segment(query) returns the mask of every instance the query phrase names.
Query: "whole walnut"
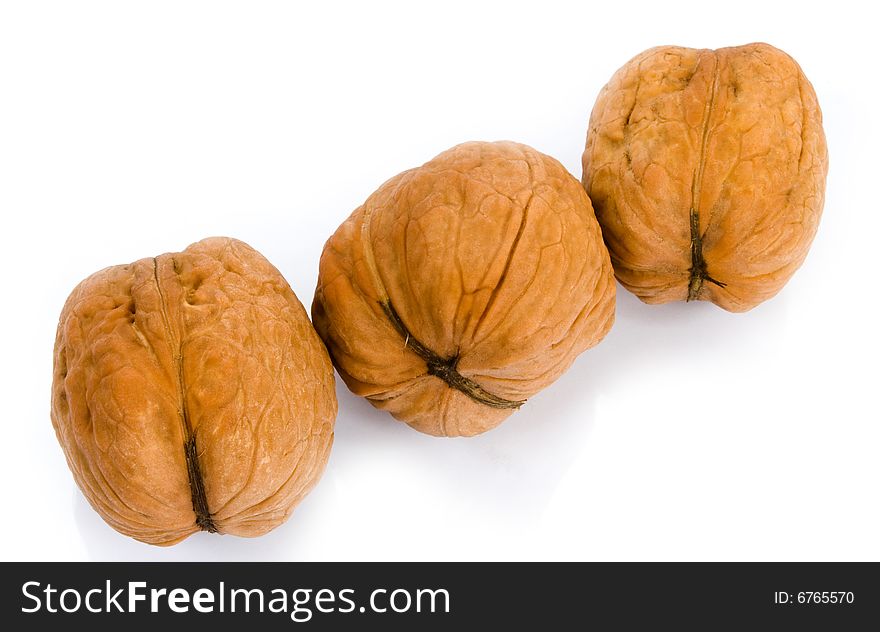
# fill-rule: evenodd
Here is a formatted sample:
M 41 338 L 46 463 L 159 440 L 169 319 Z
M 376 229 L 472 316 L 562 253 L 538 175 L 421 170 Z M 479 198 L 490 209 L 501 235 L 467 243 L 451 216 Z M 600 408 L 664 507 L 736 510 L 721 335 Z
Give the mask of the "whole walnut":
M 324 247 L 312 312 L 314 322 L 347 386 L 354 392 L 418 430 L 432 435 L 475 435 L 496 426 L 533 395 L 561 376 L 578 354 L 602 340 L 614 319 L 615 285 L 608 255 L 585 191 L 559 162 L 526 146 L 510 142 L 471 142 L 452 148 L 422 166 L 402 173 L 385 183 L 341 225 Z
M 583 161 L 583 182 L 591 198 L 620 283 L 648 304 L 679 300 L 709 300 L 729 311 L 744 312 L 776 294 L 802 263 L 816 232 L 823 205 L 828 160 L 822 118 L 814 90 L 796 62 L 782 51 L 761 43 L 712 51 L 668 46 L 647 50 L 624 65 L 601 91 L 592 113 Z
M 263 256 L 241 241 L 211 237 L 181 251 L 107 268 L 82 281 L 69 297 L 61 313 L 55 347 L 51 418 L 74 478 L 90 504 L 115 530 L 150 544 L 171 545 L 199 530 L 250 537 L 260 535 L 281 524 L 318 480 L 327 460 L 333 437 L 336 402 L 331 362 L 305 311 L 283 277 Z

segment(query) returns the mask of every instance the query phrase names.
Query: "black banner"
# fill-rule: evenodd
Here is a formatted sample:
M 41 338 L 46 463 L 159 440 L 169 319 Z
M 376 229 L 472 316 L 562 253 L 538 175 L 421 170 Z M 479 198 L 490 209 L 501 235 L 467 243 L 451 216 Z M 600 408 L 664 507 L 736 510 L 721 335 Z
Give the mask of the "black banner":
M 339 630 L 364 625 L 391 630 L 442 630 L 488 624 L 519 629 L 631 628 L 638 627 L 709 630 L 737 626 L 812 629 L 876 629 L 880 622 L 880 564 L 869 563 L 291 563 L 3 563 L 0 599 L 5 628 L 88 626 L 89 630 L 188 629 L 204 626 L 229 630 L 251 625 L 260 630 Z

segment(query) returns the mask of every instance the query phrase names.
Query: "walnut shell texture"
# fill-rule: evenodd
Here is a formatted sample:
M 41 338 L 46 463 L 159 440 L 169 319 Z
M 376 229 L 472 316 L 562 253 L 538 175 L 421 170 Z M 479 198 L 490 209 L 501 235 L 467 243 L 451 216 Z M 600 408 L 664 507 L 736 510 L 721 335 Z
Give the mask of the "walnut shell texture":
M 510 142 L 473 142 L 453 147 L 424 165 L 392 177 L 344 222 L 324 247 L 312 310 L 314 325 L 327 345 L 336 366 L 349 388 L 419 431 L 438 436 L 472 436 L 498 425 L 528 398 L 554 381 L 568 368 L 578 354 L 602 340 L 614 320 L 615 284 L 609 258 L 586 192 L 559 162 L 526 146 Z
M 320 477 L 331 449 L 336 405 L 332 365 L 303 308 L 283 277 L 264 257 L 244 243 L 229 238 L 210 238 L 189 246 L 186 250 L 103 269 L 81 282 L 68 298 L 60 317 L 55 346 L 51 418 L 74 478 L 90 504 L 117 531 L 153 545 L 172 545 L 200 530 L 250 537 L 260 535 L 283 523 Z
M 583 163 L 583 182 L 591 198 L 619 281 L 647 304 L 683 300 L 708 300 L 731 312 L 746 311 L 776 294 L 803 262 L 818 227 L 823 205 L 828 162 L 821 112 L 812 86 L 791 56 L 769 45 L 759 43 L 713 51 L 667 46 L 644 51 L 621 68 L 599 94 L 591 116 Z

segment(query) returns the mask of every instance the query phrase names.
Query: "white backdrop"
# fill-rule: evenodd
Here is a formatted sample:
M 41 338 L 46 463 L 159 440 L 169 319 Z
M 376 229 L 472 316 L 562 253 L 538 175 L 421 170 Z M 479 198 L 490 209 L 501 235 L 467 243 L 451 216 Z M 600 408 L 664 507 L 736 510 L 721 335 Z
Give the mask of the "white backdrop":
M 872 285 L 880 235 L 877 202 L 878 93 L 874 24 L 852 3 L 810 4 L 738 1 L 717 16 L 712 3 L 636 2 L 624 3 L 336 3 L 206 2 L 5 2 L 0 9 L 0 214 L 3 226 L 0 384 L 3 390 L 0 546 L 1 560 L 532 560 L 880 560 L 877 289 Z M 764 40 L 793 54 L 813 83 L 824 112 L 831 162 L 824 218 L 808 260 L 778 297 L 746 314 L 732 315 L 706 303 L 645 306 L 620 287 L 616 325 L 603 343 L 580 357 L 570 371 L 497 429 L 474 439 L 443 440 L 419 434 L 348 393 L 340 381 L 335 446 L 322 482 L 284 526 L 256 541 L 200 534 L 169 550 L 151 547 L 117 535 L 92 511 L 73 483 L 49 421 L 52 347 L 58 313 L 74 284 L 99 268 L 184 247 L 208 235 L 231 235 L 251 243 L 283 272 L 304 304 L 311 304 L 322 244 L 349 213 L 386 179 L 462 141 L 512 139 L 559 158 L 577 178 L 592 101 L 614 70 L 643 49 L 664 43 L 713 48 Z

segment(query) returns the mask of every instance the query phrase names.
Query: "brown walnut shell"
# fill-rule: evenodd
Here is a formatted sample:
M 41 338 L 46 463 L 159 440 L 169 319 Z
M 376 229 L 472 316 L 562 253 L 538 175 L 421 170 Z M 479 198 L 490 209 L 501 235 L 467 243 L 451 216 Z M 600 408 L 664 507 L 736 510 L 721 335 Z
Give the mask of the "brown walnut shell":
M 681 300 L 709 300 L 729 311 L 746 311 L 776 294 L 802 263 L 816 232 L 823 205 L 828 161 L 820 109 L 812 86 L 794 59 L 774 47 L 761 43 L 712 51 L 668 46 L 646 50 L 620 69 L 600 93 L 591 116 L 583 163 L 583 182 L 591 198 L 619 281 L 647 304 Z
M 211 237 L 181 251 L 108 268 L 89 276 L 72 292 L 61 313 L 55 347 L 51 418 L 74 478 L 90 504 L 115 530 L 152 545 L 173 545 L 199 530 L 257 537 L 282 523 L 321 476 L 332 443 L 336 404 L 332 367 L 325 349 L 310 323 L 307 314 L 283 277 L 264 257 L 241 241 Z
M 312 312 L 314 322 L 346 384 L 352 391 L 416 429 L 432 435 L 475 435 L 496 426 L 530 397 L 558 378 L 581 352 L 598 343 L 611 327 L 614 318 L 615 286 L 610 261 L 584 188 L 557 161 L 528 147 L 510 142 L 471 142 L 452 148 L 420 167 L 404 172 L 386 182 L 342 224 L 324 247 Z

